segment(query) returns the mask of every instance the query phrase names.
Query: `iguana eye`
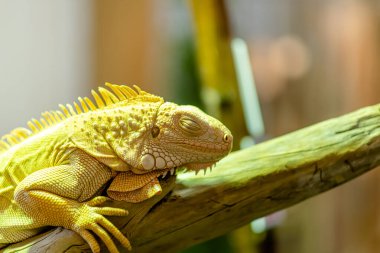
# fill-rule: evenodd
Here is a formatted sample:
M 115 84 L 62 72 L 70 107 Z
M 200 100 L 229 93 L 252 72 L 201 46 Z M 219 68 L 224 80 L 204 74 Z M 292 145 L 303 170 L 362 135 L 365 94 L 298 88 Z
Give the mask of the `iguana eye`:
M 151 131 L 152 137 L 155 138 L 159 135 L 160 132 L 160 128 L 156 126 L 154 126 Z
M 188 133 L 192 135 L 196 135 L 201 134 L 202 130 L 201 126 L 195 121 L 189 117 L 187 116 L 182 116 L 179 120 L 179 125 L 183 131 L 184 130 L 187 134 Z

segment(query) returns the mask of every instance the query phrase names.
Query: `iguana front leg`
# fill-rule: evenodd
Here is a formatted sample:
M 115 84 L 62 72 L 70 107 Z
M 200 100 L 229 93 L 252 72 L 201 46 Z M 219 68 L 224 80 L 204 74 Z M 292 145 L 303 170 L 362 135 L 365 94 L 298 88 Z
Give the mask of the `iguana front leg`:
M 49 226 L 62 226 L 78 233 L 90 246 L 93 252 L 100 252 L 100 247 L 93 234 L 97 235 L 106 245 L 110 252 L 118 252 L 117 248 L 111 238 L 110 234 L 119 240 L 123 246 L 129 249 L 131 248 L 129 241 L 113 224 L 106 219 L 103 215 L 117 216 L 123 216 L 129 214 L 126 210 L 118 208 L 106 207 L 97 207 L 109 199 L 103 196 L 93 197 L 101 191 L 104 186 L 112 177 L 112 172 L 110 169 L 82 151 L 78 150 L 72 153 L 69 165 L 63 165 L 39 170 L 26 177 L 17 187 L 15 193 L 15 200 L 27 215 L 34 219 L 36 227 Z

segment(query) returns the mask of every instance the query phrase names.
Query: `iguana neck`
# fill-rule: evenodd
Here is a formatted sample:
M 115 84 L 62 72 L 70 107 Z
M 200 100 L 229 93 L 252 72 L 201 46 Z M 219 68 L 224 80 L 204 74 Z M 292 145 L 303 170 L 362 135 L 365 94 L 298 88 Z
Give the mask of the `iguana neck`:
M 119 171 L 125 171 L 132 167 L 137 166 L 139 162 L 138 158 L 133 156 L 138 153 L 137 151 L 142 149 L 146 134 L 149 133 L 148 128 L 151 128 L 155 121 L 157 115 L 157 111 L 162 102 L 147 102 L 145 103 L 135 103 L 121 107 L 104 110 L 95 111 L 73 117 L 71 122 L 67 122 L 67 126 L 71 133 L 71 140 L 75 146 L 86 152 L 114 170 Z

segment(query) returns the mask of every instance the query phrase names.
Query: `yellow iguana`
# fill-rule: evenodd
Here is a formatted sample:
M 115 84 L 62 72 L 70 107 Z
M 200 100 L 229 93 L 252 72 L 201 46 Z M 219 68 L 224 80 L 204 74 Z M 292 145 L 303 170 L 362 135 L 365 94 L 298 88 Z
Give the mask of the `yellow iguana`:
M 110 252 L 119 252 L 111 237 L 115 237 L 125 248 L 132 249 L 129 240 L 110 222 L 104 216 L 123 216 L 129 213 L 124 209 L 100 206 L 109 198 L 137 203 L 147 199 L 161 192 L 160 178 L 174 174 L 176 167 L 182 167 L 196 171 L 208 168 L 230 152 L 232 144 L 232 136 L 229 130 L 220 122 L 192 106 L 180 106 L 173 103 L 165 102 L 162 98 L 143 91 L 136 86 L 133 89 L 127 86 L 106 84 L 111 90 L 99 87 L 99 92 L 92 91 L 96 104 L 88 98 L 78 98 L 79 102 L 72 105 L 60 105 L 61 111 L 51 111 L 43 113 L 40 120 L 33 119 L 28 122 L 29 129 L 19 127 L 3 137 L 0 146 L 0 246 L 20 241 L 39 233 L 45 226 L 61 226 L 76 232 L 89 244 L 93 252 L 101 252 L 95 235 L 104 242 Z

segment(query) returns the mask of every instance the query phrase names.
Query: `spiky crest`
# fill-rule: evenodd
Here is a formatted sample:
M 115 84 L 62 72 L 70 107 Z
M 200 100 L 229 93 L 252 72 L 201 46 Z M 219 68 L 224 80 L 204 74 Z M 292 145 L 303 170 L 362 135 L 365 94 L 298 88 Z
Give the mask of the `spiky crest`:
M 93 103 L 92 100 L 87 97 L 78 97 L 79 104 L 76 102 L 73 103 L 74 107 L 68 103 L 66 106 L 59 104 L 60 110 L 50 111 L 46 111 L 41 114 L 42 117 L 38 120 L 34 118 L 27 122 L 29 129 L 20 127 L 13 130 L 9 133 L 1 137 L 0 142 L 0 153 L 4 152 L 14 145 L 20 143 L 31 136 L 59 123 L 68 118 L 77 115 L 105 108 L 117 106 L 123 101 L 130 101 L 136 99 L 140 99 L 145 102 L 163 102 L 162 98 L 141 90 L 138 86 L 133 85 L 133 89 L 124 85 L 117 85 L 109 83 L 105 83 L 105 86 L 111 89 L 111 91 L 102 87 L 98 87 L 98 92 L 91 90 L 91 92 L 96 104 Z

